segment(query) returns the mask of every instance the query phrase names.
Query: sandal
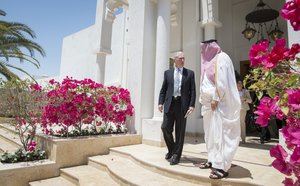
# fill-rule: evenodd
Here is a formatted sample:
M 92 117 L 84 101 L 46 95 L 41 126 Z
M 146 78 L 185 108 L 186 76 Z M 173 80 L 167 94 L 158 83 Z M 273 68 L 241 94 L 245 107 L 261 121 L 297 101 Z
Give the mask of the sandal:
M 226 177 L 230 174 L 229 173 L 224 171 L 225 170 L 219 169 L 217 169 L 213 171 L 209 177 L 211 179 L 221 179 Z
M 212 167 L 212 163 L 210 162 L 203 162 L 199 164 L 196 165 L 201 169 L 207 169 Z

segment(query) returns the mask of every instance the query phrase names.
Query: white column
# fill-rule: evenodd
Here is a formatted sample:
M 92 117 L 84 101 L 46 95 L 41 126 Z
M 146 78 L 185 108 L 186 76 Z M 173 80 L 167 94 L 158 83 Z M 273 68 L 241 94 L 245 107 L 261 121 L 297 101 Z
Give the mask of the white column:
M 156 34 L 156 46 L 155 67 L 155 71 L 154 78 L 155 76 L 154 96 L 153 119 L 143 119 L 142 124 L 143 143 L 145 144 L 159 146 L 166 146 L 164 141 L 163 136 L 161 129 L 161 125 L 163 120 L 162 114 L 158 110 L 158 105 L 159 93 L 163 82 L 164 76 L 164 71 L 168 69 L 169 67 L 170 40 L 170 18 L 171 0 L 159 0 L 154 2 L 157 3 L 157 11 L 158 17 L 157 15 Z
M 169 67 L 169 63 L 170 41 L 170 9 L 171 5 L 170 0 L 159 0 L 158 3 L 158 10 L 157 27 L 156 48 L 156 55 L 155 76 L 155 87 L 154 96 L 155 94 L 154 101 L 154 114 L 153 118 L 160 117 L 162 117 L 162 115 L 158 110 L 158 106 L 159 92 L 161 88 L 163 82 L 164 76 L 164 71 L 168 69 Z
M 98 65 L 96 81 L 99 83 L 104 84 L 105 80 L 105 68 L 106 54 L 100 53 L 101 54 L 97 54 L 97 65 Z
M 204 30 L 204 34 L 205 40 L 214 39 L 216 39 L 215 30 L 215 25 L 207 23 L 206 25 L 205 23 Z
M 201 12 L 202 14 L 201 27 L 205 28 L 204 29 L 204 40 L 215 39 L 216 39 L 215 29 L 222 26 L 222 25 L 218 20 L 218 0 L 201 0 L 202 9 Z

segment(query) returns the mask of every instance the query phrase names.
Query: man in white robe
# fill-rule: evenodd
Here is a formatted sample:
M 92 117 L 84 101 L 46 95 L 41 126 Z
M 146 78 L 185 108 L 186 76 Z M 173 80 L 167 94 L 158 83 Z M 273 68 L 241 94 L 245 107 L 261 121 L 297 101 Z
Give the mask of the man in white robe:
M 201 114 L 203 115 L 205 138 L 208 154 L 208 161 L 200 164 L 199 168 L 214 168 L 210 176 L 211 179 L 219 179 L 228 176 L 228 170 L 230 169 L 233 158 L 239 144 L 240 136 L 240 112 L 241 104 L 239 94 L 237 89 L 234 68 L 231 59 L 226 53 L 222 52 L 216 40 L 210 40 L 201 43 L 201 67 L 200 90 L 200 96 L 199 101 L 202 105 Z

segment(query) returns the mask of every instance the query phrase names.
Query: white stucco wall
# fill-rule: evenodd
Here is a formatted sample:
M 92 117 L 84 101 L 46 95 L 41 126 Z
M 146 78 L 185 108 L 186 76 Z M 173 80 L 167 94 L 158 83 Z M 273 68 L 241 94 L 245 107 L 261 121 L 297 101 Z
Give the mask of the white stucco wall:
M 104 85 L 108 86 L 109 85 L 113 85 L 118 86 L 122 84 L 122 71 L 124 60 L 124 48 L 127 47 L 125 41 L 126 27 L 125 29 L 126 19 L 126 11 L 123 11 L 123 13 L 117 15 L 113 23 L 112 32 L 112 41 L 111 47 L 112 53 L 111 55 L 107 55 L 106 60 Z
M 91 79 L 95 80 L 96 74 L 96 49 L 99 48 L 98 43 L 99 34 L 95 25 L 92 26 L 71 35 L 64 38 L 63 42 L 62 51 L 60 71 L 60 78 L 63 78 L 67 76 L 77 79 L 91 78 Z

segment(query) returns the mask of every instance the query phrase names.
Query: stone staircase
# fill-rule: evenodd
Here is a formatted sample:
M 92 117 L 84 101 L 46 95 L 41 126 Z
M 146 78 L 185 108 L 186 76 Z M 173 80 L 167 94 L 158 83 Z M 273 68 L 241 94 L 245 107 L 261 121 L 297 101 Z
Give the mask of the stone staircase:
M 121 185 L 162 186 L 166 185 L 183 186 L 195 185 L 226 186 L 270 185 L 274 186 L 281 185 L 284 176 L 271 166 L 273 160 L 269 155 L 269 149 L 271 146 L 250 143 L 240 146 L 234 159 L 232 167 L 229 172 L 229 177 L 221 180 L 214 180 L 208 179 L 211 169 L 199 169 L 195 164 L 206 160 L 207 156 L 205 144 L 196 140 L 192 141 L 186 140 L 183 151 L 183 155 L 179 164 L 172 166 L 164 159 L 166 148 L 151 146 L 143 144 L 116 147 L 110 148 L 109 154 L 89 157 L 86 165 L 60 168 L 58 177 L 56 177 L 29 182 L 30 186 L 71 186 L 75 185 L 86 186 L 100 186 Z M 0 146 L 1 152 L 7 151 L 11 152 L 21 147 L 17 133 L 14 131 L 14 127 L 7 123 L 5 124 L 0 124 Z
M 89 157 L 87 165 L 73 167 L 60 169 L 60 176 L 53 178 L 38 181 L 30 182 L 29 185 L 34 186 L 62 185 L 99 186 L 122 185 L 161 186 L 176 185 L 174 186 L 204 185 L 217 186 L 221 185 L 232 186 L 272 185 L 273 186 L 282 185 L 281 182 L 285 177 L 281 174 L 270 165 L 272 161 L 268 154 L 268 150 L 263 149 L 240 147 L 234 160 L 233 165 L 229 172 L 229 177 L 221 180 L 214 180 L 208 179 L 211 169 L 199 169 L 195 164 L 206 160 L 205 144 L 189 144 L 185 143 L 183 157 L 178 165 L 172 166 L 164 159 L 166 148 L 155 147 L 143 144 L 110 148 L 109 154 Z
M 88 185 L 94 186 L 101 185 L 114 186 L 118 185 L 109 175 L 109 174 L 104 171 L 98 169 L 88 165 L 82 165 L 84 166 L 80 166 L 67 168 L 60 169 L 60 176 L 58 177 L 42 180 L 40 181 L 30 182 L 29 185 L 34 186 L 41 186 L 39 185 L 47 186 L 51 186 L 55 185 L 60 186 L 60 185 L 65 186 Z
M 60 169 L 60 177 L 52 178 L 40 181 L 30 182 L 29 185 L 34 186 L 38 186 L 63 185 L 80 185 L 84 186 L 88 185 L 99 186 L 130 185 L 154 185 L 152 186 L 162 185 L 183 186 L 209 185 L 211 184 L 198 182 L 194 180 L 189 180 L 181 178 L 180 174 L 169 176 L 168 174 L 164 174 L 160 171 L 155 171 L 156 167 L 152 167 L 143 162 L 133 158 L 118 148 L 118 147 L 110 149 L 110 153 L 107 155 L 101 155 L 97 156 L 89 157 L 88 165 L 84 165 L 75 167 Z M 137 145 L 143 148 L 145 145 Z
M 7 152 L 6 151 L 11 153 L 22 147 L 22 144 L 16 131 L 15 130 L 14 126 L 8 123 L 2 123 L 4 124 L 0 124 L 0 156 L 3 152 Z

